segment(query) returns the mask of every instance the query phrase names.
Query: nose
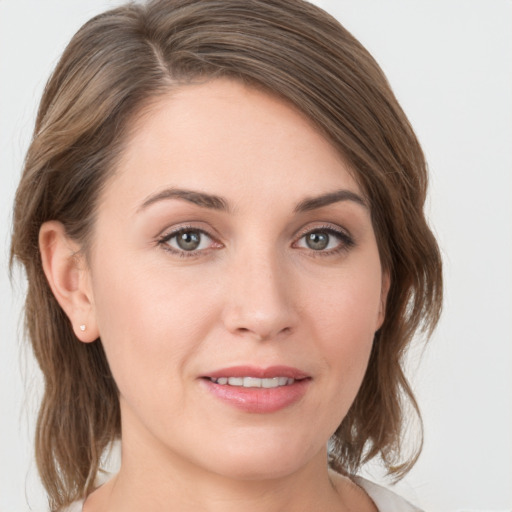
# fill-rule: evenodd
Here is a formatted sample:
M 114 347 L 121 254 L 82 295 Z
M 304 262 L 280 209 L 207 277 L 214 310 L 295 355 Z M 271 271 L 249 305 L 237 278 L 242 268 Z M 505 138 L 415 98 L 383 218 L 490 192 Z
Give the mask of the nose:
M 278 255 L 269 251 L 265 254 L 259 253 L 241 255 L 233 266 L 228 279 L 227 295 L 223 315 L 223 322 L 228 331 L 237 335 L 262 341 L 282 338 L 295 330 L 298 320 L 298 314 L 294 301 L 294 293 L 293 278 L 287 270 L 285 262 Z

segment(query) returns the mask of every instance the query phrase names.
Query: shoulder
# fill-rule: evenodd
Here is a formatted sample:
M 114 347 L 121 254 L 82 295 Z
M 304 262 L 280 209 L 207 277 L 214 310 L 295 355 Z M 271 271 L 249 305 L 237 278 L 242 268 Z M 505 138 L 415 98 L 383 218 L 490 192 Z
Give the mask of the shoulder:
M 422 512 L 421 510 L 413 505 L 390 490 L 370 481 L 358 476 L 353 476 L 352 479 L 355 483 L 365 491 L 375 504 L 379 512 Z

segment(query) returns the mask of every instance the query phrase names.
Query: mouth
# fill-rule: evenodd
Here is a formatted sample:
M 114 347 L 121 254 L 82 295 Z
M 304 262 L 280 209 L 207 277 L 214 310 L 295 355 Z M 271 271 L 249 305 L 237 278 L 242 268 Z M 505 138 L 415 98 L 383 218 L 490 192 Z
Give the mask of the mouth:
M 305 395 L 312 377 L 295 368 L 282 366 L 263 368 L 240 366 L 219 370 L 202 377 L 207 389 L 215 396 L 222 401 L 246 412 L 259 413 L 274 412 L 292 405 L 300 400 Z
M 284 376 L 268 378 L 262 378 L 247 376 L 242 377 L 229 377 L 209 378 L 210 381 L 216 383 L 214 384 L 248 388 L 262 388 L 269 389 L 293 385 L 296 381 L 296 379 L 285 377 Z

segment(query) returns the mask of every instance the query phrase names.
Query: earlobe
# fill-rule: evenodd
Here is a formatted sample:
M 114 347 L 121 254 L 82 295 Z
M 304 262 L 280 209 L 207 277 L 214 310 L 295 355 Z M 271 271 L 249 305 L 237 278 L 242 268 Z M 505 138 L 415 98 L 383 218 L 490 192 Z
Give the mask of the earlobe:
M 78 244 L 67 236 L 64 226 L 59 221 L 48 221 L 41 226 L 39 234 L 39 247 L 41 255 L 43 269 L 51 289 L 56 299 L 68 317 L 71 323 L 76 336 L 81 342 L 91 342 L 96 340 L 99 336 L 95 318 L 90 276 Z
M 384 271 L 382 277 L 381 293 L 379 311 L 376 331 L 381 328 L 385 318 L 386 310 L 387 299 L 391 283 L 390 278 L 389 272 Z

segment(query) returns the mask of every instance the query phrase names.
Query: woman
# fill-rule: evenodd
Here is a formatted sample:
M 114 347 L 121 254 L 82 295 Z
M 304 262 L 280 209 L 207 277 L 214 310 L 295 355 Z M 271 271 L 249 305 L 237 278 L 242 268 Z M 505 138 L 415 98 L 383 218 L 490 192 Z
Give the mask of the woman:
M 417 408 L 401 366 L 405 349 L 418 328 L 430 331 L 438 320 L 441 302 L 441 265 L 438 248 L 423 216 L 427 177 L 423 155 L 413 132 L 376 63 L 355 39 L 325 12 L 303 1 L 162 0 L 140 5 L 129 4 L 92 19 L 73 37 L 46 88 L 16 199 L 12 255 L 25 265 L 29 283 L 25 318 L 33 347 L 46 381 L 37 430 L 35 457 L 53 510 L 111 510 L 324 510 L 417 510 L 400 499 L 354 475 L 363 463 L 380 456 L 391 475 L 398 479 L 412 467 L 419 453 L 401 450 L 406 402 Z M 94 485 L 102 455 L 115 439 L 121 439 L 122 459 L 120 472 L 101 487 Z

